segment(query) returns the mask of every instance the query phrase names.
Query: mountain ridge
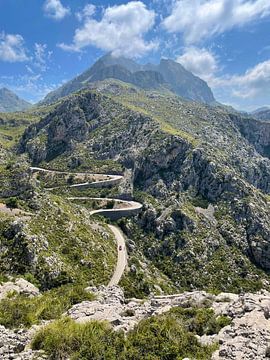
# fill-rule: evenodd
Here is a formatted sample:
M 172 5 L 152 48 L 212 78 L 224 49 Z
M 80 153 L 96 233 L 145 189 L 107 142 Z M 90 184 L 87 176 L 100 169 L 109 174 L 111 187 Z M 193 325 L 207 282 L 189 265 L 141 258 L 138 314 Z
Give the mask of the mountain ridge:
M 257 109 L 250 114 L 254 117 L 254 118 L 258 120 L 270 122 L 270 107 L 265 106 L 258 109 Z
M 23 99 L 22 99 L 13 92 L 4 86 L 3 88 L 0 88 L 0 112 L 8 112 L 21 111 L 26 110 L 32 106 L 31 104 Z
M 163 91 L 170 91 L 186 99 L 211 104 L 215 104 L 216 102 L 212 92 L 206 82 L 185 69 L 182 65 L 172 60 L 162 59 L 158 65 L 150 64 L 142 65 L 138 64 L 132 60 L 121 57 L 117 58 L 107 54 L 96 61 L 91 67 L 81 74 L 60 87 L 60 88 L 48 94 L 40 104 L 49 104 L 58 100 L 63 97 L 80 90 L 88 88 L 94 82 L 112 78 L 126 82 L 137 86 L 143 89 L 151 90 L 156 89 Z

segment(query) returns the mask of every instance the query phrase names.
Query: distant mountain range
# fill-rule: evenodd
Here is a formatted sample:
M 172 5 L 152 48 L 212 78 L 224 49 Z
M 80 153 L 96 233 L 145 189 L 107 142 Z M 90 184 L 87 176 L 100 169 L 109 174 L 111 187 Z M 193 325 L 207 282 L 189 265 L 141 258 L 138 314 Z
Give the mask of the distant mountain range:
M 53 102 L 76 91 L 90 87 L 91 83 L 111 78 L 120 80 L 137 86 L 140 88 L 148 90 L 154 89 L 166 91 L 170 91 L 186 99 L 197 101 L 202 103 L 213 104 L 216 102 L 212 92 L 207 83 L 187 70 L 180 64 L 172 60 L 166 59 L 162 59 L 158 65 L 151 64 L 141 65 L 132 60 L 121 57 L 117 58 L 107 54 L 101 58 L 90 68 L 75 78 L 65 84 L 58 89 L 48 94 L 41 103 L 48 104 Z
M 251 115 L 258 120 L 267 121 L 269 121 L 270 123 L 270 107 L 264 106 L 266 107 L 262 107 L 252 112 Z
M 27 109 L 31 107 L 30 103 L 20 98 L 14 93 L 13 92 L 6 88 L 1 88 L 0 91 L 0 112 L 7 112 L 22 111 Z

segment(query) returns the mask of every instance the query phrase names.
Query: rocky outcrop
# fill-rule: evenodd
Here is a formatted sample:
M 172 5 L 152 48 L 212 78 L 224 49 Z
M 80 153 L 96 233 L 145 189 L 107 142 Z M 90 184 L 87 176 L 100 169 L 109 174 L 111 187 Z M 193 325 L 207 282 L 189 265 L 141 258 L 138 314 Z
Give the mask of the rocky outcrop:
M 35 286 L 29 282 L 24 279 L 20 278 L 13 282 L 7 282 L 0 285 L 0 300 L 4 299 L 5 298 L 11 293 L 15 293 L 20 294 L 31 297 L 39 295 L 39 289 Z
M 153 296 L 143 301 L 139 299 L 126 299 L 121 288 L 117 286 L 109 287 L 102 286 L 98 288 L 92 287 L 85 289 L 96 294 L 96 301 L 85 301 L 72 307 L 64 316 L 69 316 L 76 321 L 81 323 L 94 320 L 103 321 L 109 321 L 115 330 L 131 331 L 141 320 L 154 316 L 158 316 L 167 312 L 171 309 L 176 307 L 191 308 L 189 307 L 212 308 L 216 317 L 225 316 L 230 319 L 230 324 L 222 328 L 217 334 L 197 336 L 198 340 L 203 344 L 218 344 L 219 348 L 212 354 L 212 360 L 248 360 L 253 359 L 264 360 L 269 358 L 270 325 L 270 293 L 266 291 L 261 291 L 257 293 L 248 293 L 240 295 L 229 293 L 222 293 L 215 295 L 202 291 L 196 291 L 164 296 Z M 9 330 L 0 325 L 0 359 L 16 359 L 20 360 L 37 359 L 47 359 L 43 353 L 30 350 L 30 343 L 39 326 L 35 326 L 28 330 Z
M 78 322 L 84 322 L 94 320 L 108 320 L 116 330 L 122 329 L 126 332 L 130 330 L 141 320 L 153 315 L 157 315 L 167 311 L 171 308 L 175 306 L 188 304 L 192 302 L 199 304 L 208 299 L 213 299 L 212 295 L 202 292 L 186 293 L 177 295 L 160 297 L 154 297 L 144 301 L 140 299 L 125 299 L 122 289 L 117 286 L 111 287 L 89 288 L 87 289 L 97 295 L 97 300 L 93 301 L 85 301 L 79 304 L 74 305 L 66 314 Z
M 249 294 L 239 295 L 228 293 L 222 293 L 216 296 L 202 291 L 188 292 L 174 295 L 153 297 L 147 300 L 143 301 L 136 299 L 125 299 L 123 293 L 119 287 L 115 287 L 88 288 L 97 295 L 97 300 L 90 302 L 87 301 L 73 306 L 67 313 L 70 317 L 79 322 L 84 322 L 94 320 L 108 320 L 116 330 L 122 329 L 126 332 L 130 330 L 140 321 L 150 316 L 159 315 L 168 311 L 174 307 L 186 307 L 193 306 L 202 307 L 208 304 L 214 311 L 217 316 L 226 315 L 231 319 L 231 324 L 222 328 L 218 334 L 206 336 L 198 337 L 199 341 L 204 344 L 208 343 L 219 343 L 219 349 L 212 355 L 212 360 L 229 360 L 238 359 L 245 360 L 252 359 L 261 360 L 269 358 L 270 324 L 270 293 L 265 291 L 255 294 Z
M 48 161 L 58 156 L 64 152 L 72 149 L 73 142 L 80 142 L 86 139 L 91 131 L 111 120 L 111 115 L 109 109 L 107 109 L 99 102 L 100 96 L 91 92 L 86 95 L 81 95 L 75 96 L 60 104 L 55 111 L 46 116 L 43 120 L 36 124 L 31 125 L 24 133 L 20 141 L 19 152 L 28 152 L 34 164 L 37 164 L 44 160 Z
M 224 327 L 213 340 L 218 341 L 220 345 L 219 349 L 214 354 L 212 358 L 213 360 L 254 359 L 259 360 L 268 359 L 270 355 L 269 349 L 270 339 L 270 292 L 262 292 L 258 294 L 246 294 L 238 296 L 234 301 L 230 302 L 222 309 L 218 303 L 213 305 L 215 312 L 230 316 L 232 323 L 228 326 Z M 226 297 L 226 293 L 221 296 L 219 295 L 220 300 L 222 296 Z
M 17 360 L 38 360 L 47 359 L 47 356 L 42 352 L 38 351 L 34 351 L 30 349 L 30 343 L 33 335 L 36 330 L 35 328 L 28 330 L 21 329 L 19 330 L 10 330 L 0 325 L 0 356 L 1 360 L 8 360 L 12 359 Z

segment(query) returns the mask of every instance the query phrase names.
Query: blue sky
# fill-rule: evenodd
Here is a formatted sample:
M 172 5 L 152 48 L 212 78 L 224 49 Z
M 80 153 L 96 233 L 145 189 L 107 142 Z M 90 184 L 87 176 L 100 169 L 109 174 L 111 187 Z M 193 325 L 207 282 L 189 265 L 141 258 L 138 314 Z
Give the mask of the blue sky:
M 168 57 L 180 62 L 189 70 L 206 80 L 211 87 L 217 100 L 240 109 L 249 110 L 270 104 L 270 0 L 184 0 L 112 1 L 62 0 L 0 0 L 0 87 L 7 86 L 26 99 L 35 102 L 41 99 L 49 92 L 88 68 L 98 57 L 110 51 L 117 55 L 134 58 L 141 62 L 158 62 L 161 57 Z

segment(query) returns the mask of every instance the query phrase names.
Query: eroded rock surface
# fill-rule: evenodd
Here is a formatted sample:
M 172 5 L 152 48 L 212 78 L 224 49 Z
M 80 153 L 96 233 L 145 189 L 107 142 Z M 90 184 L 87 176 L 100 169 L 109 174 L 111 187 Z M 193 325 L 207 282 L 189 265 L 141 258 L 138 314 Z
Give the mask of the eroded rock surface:
M 220 344 L 219 349 L 213 355 L 212 360 L 228 359 L 243 360 L 254 359 L 258 360 L 267 359 L 267 352 L 270 345 L 270 293 L 265 291 L 255 294 L 249 294 L 241 295 L 226 293 L 222 293 L 217 296 L 201 291 L 188 292 L 174 295 L 153 297 L 145 301 L 137 299 L 125 299 L 122 291 L 119 287 L 115 286 L 110 288 L 100 287 L 99 289 L 95 288 L 89 288 L 89 290 L 94 291 L 98 299 L 92 302 L 86 301 L 73 306 L 67 313 L 70 317 L 79 322 L 83 322 L 93 320 L 108 320 L 116 330 L 122 329 L 126 332 L 132 329 L 141 320 L 153 315 L 158 315 L 168 311 L 173 307 L 180 306 L 186 307 L 191 306 L 201 306 L 206 305 L 212 307 L 217 315 L 226 315 L 232 319 L 231 324 L 223 328 L 218 334 L 209 336 L 205 335 L 198 339 L 203 343 L 211 343 L 216 342 Z
M 17 360 L 40 360 L 48 358 L 41 352 L 37 351 L 30 350 L 29 345 L 34 331 L 33 327 L 31 330 L 11 330 L 7 329 L 3 326 L 0 326 L 0 360 L 8 360 L 12 359 Z
M 28 296 L 35 296 L 39 295 L 39 289 L 35 286 L 29 282 L 24 279 L 20 278 L 13 282 L 7 282 L 0 285 L 0 300 L 1 300 L 7 297 L 8 295 L 9 294 L 14 292 Z
M 270 292 L 263 292 L 258 294 L 247 294 L 238 296 L 233 302 L 229 302 L 227 306 L 223 309 L 216 307 L 215 310 L 229 316 L 233 319 L 231 324 L 223 328 L 215 338 L 220 344 L 219 350 L 215 352 L 212 358 L 213 360 L 228 359 L 228 360 L 235 359 L 253 359 L 260 360 L 269 358 L 270 334 Z

